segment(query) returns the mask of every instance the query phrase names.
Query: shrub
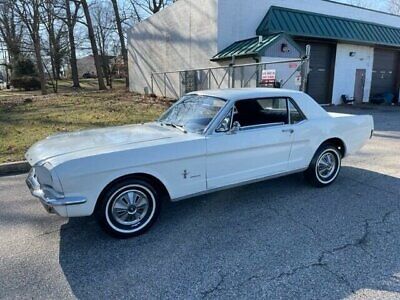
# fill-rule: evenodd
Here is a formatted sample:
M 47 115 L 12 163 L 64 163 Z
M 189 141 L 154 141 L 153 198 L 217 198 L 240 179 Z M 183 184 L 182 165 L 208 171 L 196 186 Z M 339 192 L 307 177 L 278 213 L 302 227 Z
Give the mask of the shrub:
M 12 66 L 11 85 L 15 88 L 20 89 L 31 90 L 35 90 L 40 89 L 41 86 L 35 66 L 35 65 L 31 59 L 25 57 L 21 57 L 16 60 Z
M 15 88 L 19 89 L 23 89 L 27 91 L 32 90 L 36 90 L 41 88 L 40 80 L 35 76 L 23 76 L 21 77 L 11 78 L 11 85 Z

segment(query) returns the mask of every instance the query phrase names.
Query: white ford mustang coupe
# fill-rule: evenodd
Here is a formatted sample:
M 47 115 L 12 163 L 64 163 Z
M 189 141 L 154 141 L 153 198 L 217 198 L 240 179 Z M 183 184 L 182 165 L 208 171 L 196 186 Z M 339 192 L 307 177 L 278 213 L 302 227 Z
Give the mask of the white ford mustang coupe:
M 159 215 L 162 202 L 166 200 L 176 201 L 221 189 L 297 172 L 304 172 L 306 179 L 314 186 L 323 187 L 332 183 L 339 174 L 342 158 L 359 150 L 372 136 L 374 128 L 372 117 L 328 113 L 306 94 L 295 91 L 259 88 L 255 89 L 238 89 L 195 92 L 184 96 L 154 123 L 91 130 L 55 135 L 33 145 L 25 155 L 32 168 L 26 181 L 31 193 L 40 200 L 48 212 L 67 217 L 89 216 L 95 214 L 103 228 L 112 235 L 121 238 L 132 237 L 143 233 L 151 227 Z

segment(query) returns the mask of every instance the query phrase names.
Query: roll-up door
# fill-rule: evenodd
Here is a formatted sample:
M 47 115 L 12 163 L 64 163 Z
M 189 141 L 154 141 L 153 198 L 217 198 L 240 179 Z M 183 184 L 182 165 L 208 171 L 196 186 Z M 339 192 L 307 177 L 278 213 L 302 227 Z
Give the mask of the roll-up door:
M 310 72 L 309 75 L 307 89 L 307 93 L 316 100 L 319 104 L 330 104 L 332 99 L 332 87 L 334 67 L 334 63 L 336 51 L 336 45 L 327 43 L 308 43 L 303 41 L 299 43 L 304 47 L 308 44 L 311 46 Z
M 374 49 L 374 61 L 372 79 L 371 93 L 371 97 L 384 93 L 392 93 L 397 96 L 397 75 L 399 67 L 399 52 L 393 50 L 379 49 Z

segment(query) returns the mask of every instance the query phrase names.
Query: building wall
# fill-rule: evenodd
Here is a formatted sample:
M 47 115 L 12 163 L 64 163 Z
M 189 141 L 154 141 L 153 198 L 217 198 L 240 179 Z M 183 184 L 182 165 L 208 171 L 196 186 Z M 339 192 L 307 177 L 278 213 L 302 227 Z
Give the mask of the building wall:
M 322 0 L 227 0 L 218 0 L 218 50 L 221 50 L 235 41 L 255 36 L 256 30 L 271 6 L 279 6 L 330 15 L 334 15 L 347 18 L 356 19 L 369 22 L 375 22 L 389 26 L 400 27 L 400 17 L 390 15 L 331 2 Z
M 151 73 L 206 67 L 212 65 L 209 59 L 217 53 L 217 0 L 182 0 L 167 8 L 137 25 L 128 34 L 128 52 L 130 83 L 130 90 L 140 92 L 151 91 Z M 171 74 L 168 81 L 167 92 L 168 96 L 175 97 L 172 86 L 179 86 L 179 75 Z M 162 78 L 158 78 L 157 82 L 164 91 Z M 155 84 L 155 93 L 160 94 L 159 87 Z
M 262 55 L 263 56 L 270 57 L 274 57 L 279 58 L 277 57 L 284 58 L 301 58 L 302 54 L 287 38 L 281 38 L 268 48 L 265 51 Z M 288 52 L 282 52 L 282 44 L 286 44 L 288 48 Z
M 390 26 L 399 27 L 400 21 L 399 17 L 339 4 L 324 0 L 193 0 L 180 0 L 173 5 L 135 26 L 128 34 L 128 50 L 130 85 L 130 90 L 142 93 L 151 91 L 152 84 L 151 77 L 151 72 L 158 72 L 204 68 L 226 64 L 210 62 L 210 58 L 223 49 L 238 40 L 247 39 L 256 35 L 256 30 L 271 6 L 279 6 L 354 19 L 379 23 Z M 348 54 L 350 45 L 339 44 L 336 56 L 336 69 L 334 77 L 333 97 L 333 103 L 340 103 L 340 95 L 345 94 L 353 95 L 354 91 L 355 69 L 365 67 L 367 74 L 364 97 L 365 102 L 368 98 L 370 93 L 371 73 L 373 54 L 368 58 L 373 48 L 351 45 L 361 57 L 350 58 Z M 176 97 L 181 90 L 182 80 L 176 72 L 168 75 L 166 87 L 160 75 L 154 81 L 154 92 L 159 95 L 166 93 L 168 97 Z M 351 80 L 347 75 L 343 77 L 344 74 L 351 74 Z M 242 63 L 237 59 L 236 64 Z
M 337 44 L 336 59 L 333 88 L 332 103 L 335 104 L 342 104 L 341 95 L 347 95 L 351 97 L 354 96 L 356 69 L 366 69 L 366 74 L 364 90 L 364 102 L 368 102 L 369 100 L 371 88 L 374 52 L 374 48 L 372 47 L 346 44 Z M 351 51 L 356 53 L 354 57 L 349 56 Z
M 84 75 L 82 74 L 88 73 L 92 74 L 95 76 L 97 76 L 97 71 L 95 67 L 94 57 L 91 55 L 89 55 L 76 60 L 78 61 L 77 62 L 78 74 L 80 78 Z
M 341 17 L 360 20 L 368 22 L 374 22 L 389 26 L 400 27 L 400 17 L 331 2 L 323 0 L 252 0 L 250 5 L 249 1 L 237 0 L 219 0 L 218 7 L 218 50 L 220 51 L 235 41 L 255 36 L 257 28 L 267 13 L 271 6 L 278 6 L 324 14 L 329 15 L 335 15 Z M 333 104 L 341 104 L 341 94 L 354 95 L 355 76 L 356 68 L 367 69 L 364 95 L 364 101 L 368 101 L 371 88 L 373 57 L 373 48 L 363 46 L 339 44 L 336 56 L 336 60 L 332 101 Z M 356 57 L 349 57 L 350 50 L 358 53 Z

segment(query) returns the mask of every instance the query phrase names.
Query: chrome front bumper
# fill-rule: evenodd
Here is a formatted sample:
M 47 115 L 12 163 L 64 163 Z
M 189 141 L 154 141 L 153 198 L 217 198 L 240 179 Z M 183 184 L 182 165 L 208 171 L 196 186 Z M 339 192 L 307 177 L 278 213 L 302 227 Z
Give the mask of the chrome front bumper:
M 55 195 L 56 193 L 52 192 L 48 189 L 42 188 L 37 178 L 35 173 L 34 168 L 32 168 L 26 180 L 26 183 L 31 193 L 34 197 L 38 198 L 48 213 L 57 213 L 57 208 L 66 206 L 83 204 L 87 202 L 87 199 L 82 197 L 65 197 L 59 194 Z

